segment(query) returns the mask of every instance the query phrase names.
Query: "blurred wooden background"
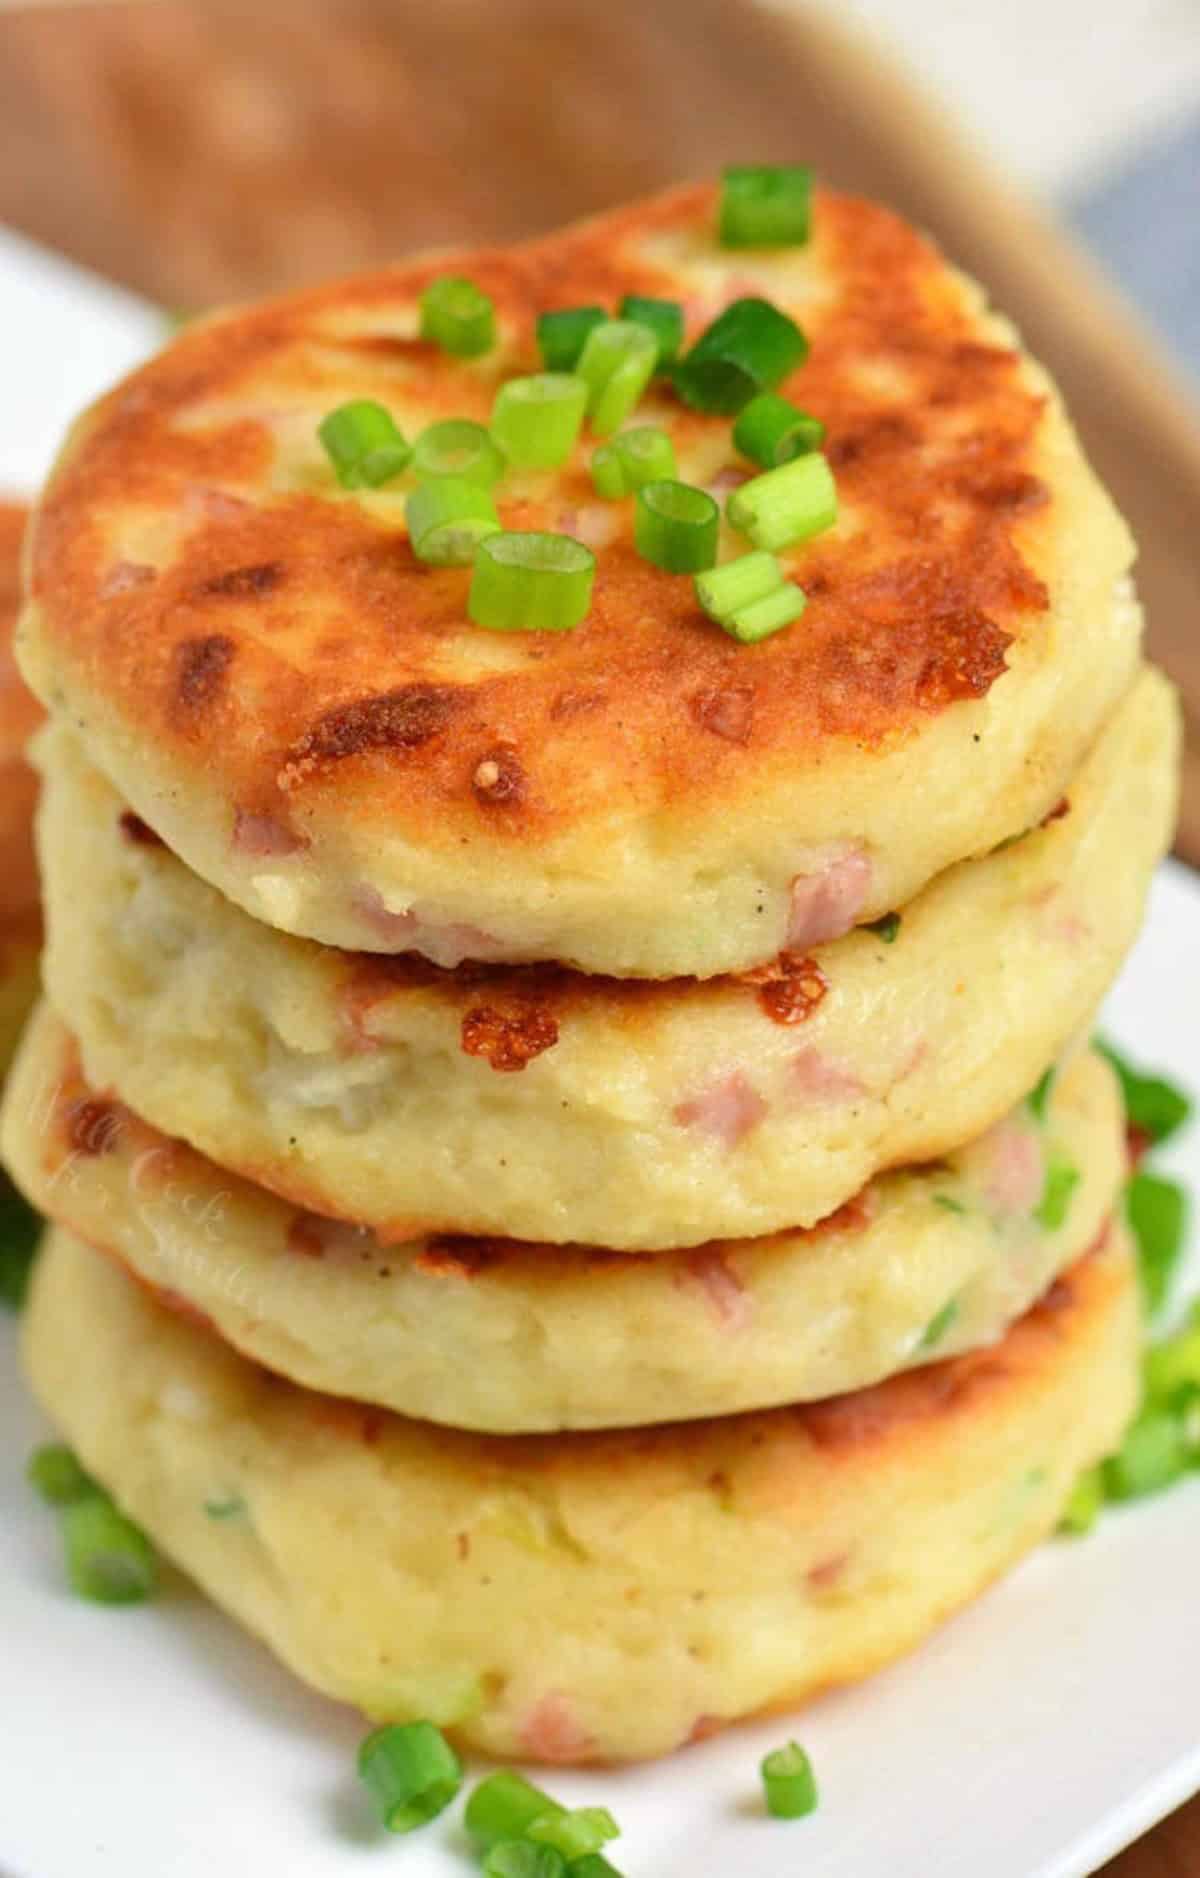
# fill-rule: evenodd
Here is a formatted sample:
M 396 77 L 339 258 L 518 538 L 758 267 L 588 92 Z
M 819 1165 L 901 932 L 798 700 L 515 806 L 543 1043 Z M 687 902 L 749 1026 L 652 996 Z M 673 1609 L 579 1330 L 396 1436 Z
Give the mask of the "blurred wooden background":
M 770 8 L 753 0 L 607 0 L 595 6 L 571 0 L 356 0 L 205 0 L 204 4 L 43 5 L 0 12 L 0 218 L 169 306 L 196 308 L 371 264 L 420 245 L 517 236 L 738 157 L 807 156 L 839 184 L 884 196 L 934 231 L 961 263 L 983 278 L 1060 380 L 1091 452 L 1136 527 L 1153 650 L 1184 688 L 1191 730 L 1181 851 L 1200 859 L 1200 427 L 1188 396 L 1159 360 L 1153 340 L 1066 240 L 1012 193 L 904 75 L 818 10 Z
M 595 6 L 564 0 L 280 0 L 207 0 L 206 4 L 47 6 L 0 13 L 0 218 L 170 307 L 199 308 L 389 258 L 415 246 L 521 235 L 735 158 L 805 157 L 837 183 L 883 196 L 934 231 L 961 263 L 983 278 L 1060 380 L 1094 458 L 1136 527 L 1153 650 L 1185 689 L 1191 730 L 1182 850 L 1200 862 L 1200 427 L 1186 391 L 1172 380 L 1144 329 L 1064 238 L 1007 188 L 904 75 L 822 13 L 772 11 L 749 0 L 606 0 Z M 1107 1867 L 1108 1878 L 1193 1878 L 1200 1869 L 1200 1801 Z

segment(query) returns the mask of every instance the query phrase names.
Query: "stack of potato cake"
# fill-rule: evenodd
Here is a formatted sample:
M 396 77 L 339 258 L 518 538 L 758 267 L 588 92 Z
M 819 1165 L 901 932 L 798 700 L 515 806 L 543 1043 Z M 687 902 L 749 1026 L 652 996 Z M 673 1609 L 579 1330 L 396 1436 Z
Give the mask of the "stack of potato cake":
M 1178 726 L 1170 687 L 1142 664 L 1129 535 L 1083 458 L 1052 387 L 970 283 L 885 209 L 820 191 L 808 240 L 723 247 L 715 189 L 694 186 L 518 248 L 432 258 L 199 323 L 77 425 L 35 515 L 20 659 L 52 719 L 39 738 L 47 993 L 8 1089 L 2 1148 L 17 1183 L 55 1223 L 26 1322 L 33 1385 L 86 1464 L 182 1566 L 308 1680 L 383 1720 L 424 1716 L 489 1752 L 562 1762 L 646 1757 L 874 1666 L 912 1643 L 1053 1528 L 1079 1472 L 1115 1445 L 1136 1400 L 1138 1304 L 1117 1202 L 1126 1167 L 1117 1087 L 1086 1041 L 1095 1009 L 1131 945 L 1173 815 Z M 491 491 L 505 536 L 565 536 L 595 556 L 591 598 L 573 630 L 488 630 L 471 567 L 417 552 L 411 466 L 339 479 L 318 435 L 330 414 L 371 401 L 407 440 L 436 420 L 491 421 L 500 387 L 543 366 L 546 312 L 633 317 L 648 304 L 681 308 L 689 343 L 747 303 L 801 326 L 809 356 L 765 388 L 820 421 L 837 520 L 781 544 L 769 580 L 799 583 L 781 630 L 724 630 L 691 575 L 642 532 L 642 491 L 596 493 L 592 427 L 553 465 L 510 461 Z M 678 481 L 720 503 L 721 566 L 743 555 L 760 470 L 732 436 L 735 393 L 693 399 L 685 370 L 647 383 L 635 418 L 667 435 Z M 430 336 L 429 291 L 452 275 L 491 310 L 480 344 Z

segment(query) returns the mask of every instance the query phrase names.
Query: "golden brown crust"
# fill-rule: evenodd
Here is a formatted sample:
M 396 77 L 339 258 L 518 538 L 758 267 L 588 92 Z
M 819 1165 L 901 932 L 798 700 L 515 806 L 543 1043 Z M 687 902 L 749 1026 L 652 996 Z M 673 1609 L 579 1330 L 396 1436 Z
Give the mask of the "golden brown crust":
M 517 249 L 432 259 L 281 301 L 194 330 L 118 389 L 92 417 L 57 471 L 35 524 L 32 587 L 52 633 L 89 687 L 189 773 L 215 766 L 237 808 L 292 817 L 336 794 L 339 817 L 392 823 L 441 848 L 466 838 L 525 844 L 619 809 L 717 805 L 779 759 L 817 763 L 831 742 L 879 748 L 959 699 L 983 696 L 1004 670 L 1012 647 L 1040 633 L 1047 603 L 1042 550 L 1057 513 L 1036 458 L 1043 404 L 1012 349 L 981 341 L 978 316 L 932 246 L 885 209 L 825 191 L 819 199 L 814 257 L 833 296 L 809 318 L 814 350 L 786 389 L 826 421 L 843 504 L 863 526 L 792 556 L 810 599 L 803 626 L 747 653 L 702 619 L 690 582 L 660 573 L 633 552 L 624 510 L 619 537 L 601 550 L 593 611 L 575 634 L 518 636 L 507 669 L 441 679 L 458 647 L 481 636 L 464 622 L 465 573 L 428 569 L 364 507 L 294 490 L 261 507 L 210 497 L 213 489 L 261 496 L 275 455 L 271 425 L 239 410 L 279 377 L 279 399 L 319 390 L 336 320 L 382 323 L 448 265 L 468 273 L 495 298 L 508 343 L 469 370 L 417 340 L 381 332 L 338 340 L 337 350 L 372 360 L 383 387 L 398 369 L 423 409 L 487 416 L 496 371 L 533 368 L 532 320 L 543 307 L 679 288 L 671 269 L 646 257 L 656 237 L 709 225 L 713 191 L 698 185 Z M 136 507 L 182 519 L 185 530 L 154 579 L 121 546 L 121 516 Z M 507 526 L 557 525 L 592 497 L 582 460 L 539 499 L 500 500 Z M 677 407 L 670 418 L 681 446 L 730 427 Z M 493 762 L 511 786 L 479 787 L 480 767 Z M 692 299 L 691 332 L 715 310 Z M 730 273 L 724 298 L 746 288 Z
M 32 821 L 38 782 L 22 756 L 26 742 L 43 714 L 19 675 L 12 654 L 12 635 L 19 609 L 20 591 L 19 558 L 28 512 L 23 505 L 0 501 L 0 879 L 4 880 L 0 902 L 0 946 L 37 944 L 40 938 L 39 887 L 32 842 Z

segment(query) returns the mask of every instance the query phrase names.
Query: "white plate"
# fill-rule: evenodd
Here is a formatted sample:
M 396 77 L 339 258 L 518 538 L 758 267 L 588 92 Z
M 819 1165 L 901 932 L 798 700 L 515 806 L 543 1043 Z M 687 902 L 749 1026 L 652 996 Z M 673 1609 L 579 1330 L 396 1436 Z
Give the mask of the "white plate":
M 1110 1515 L 1086 1542 L 1050 1544 L 908 1659 L 862 1686 L 824 1698 L 796 1719 L 743 1728 L 649 1769 L 555 1776 L 548 1784 L 572 1803 L 603 1802 L 616 1809 L 625 1831 L 614 1857 L 629 1878 L 690 1878 L 743 1871 L 771 1878 L 1080 1878 L 1200 1786 L 1200 1625 L 1195 1620 L 1200 1478 L 1159 1499 Z M 44 1432 L 18 1377 L 13 1327 L 0 1325 L 0 1874 L 16 1878 L 334 1878 L 391 1864 L 416 1878 L 452 1878 L 468 1871 L 456 1815 L 401 1843 L 376 1830 L 352 1772 L 359 1719 L 303 1690 L 254 1644 L 179 1582 L 158 1604 L 117 1612 L 79 1604 L 64 1591 L 54 1521 L 22 1483 L 24 1457 Z M 47 415 L 70 409 L 134 359 L 156 330 L 147 309 L 0 234 L 0 295 L 9 367 L 0 369 L 0 478 L 14 487 L 43 469 L 54 434 Z M 1165 868 L 1156 884 L 1146 935 L 1109 1005 L 1108 1031 L 1137 1058 L 1200 1088 L 1200 887 L 1181 868 Z M 823 1799 L 812 1819 L 787 1825 L 762 1817 L 756 1772 L 760 1755 L 795 1731 L 811 1749 Z M 1160 1161 L 1200 1188 L 1200 1130 L 1194 1129 Z

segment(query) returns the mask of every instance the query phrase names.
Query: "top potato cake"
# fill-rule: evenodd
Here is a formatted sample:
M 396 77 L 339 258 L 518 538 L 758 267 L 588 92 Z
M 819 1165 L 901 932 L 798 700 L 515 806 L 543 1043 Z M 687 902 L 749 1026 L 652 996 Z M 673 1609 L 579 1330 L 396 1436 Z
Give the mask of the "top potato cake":
M 1127 532 L 1087 465 L 1046 376 L 930 243 L 883 207 L 818 190 L 810 243 L 775 251 L 723 251 L 715 236 L 715 189 L 687 187 L 521 246 L 431 257 L 214 318 L 192 328 L 83 417 L 68 440 L 34 520 L 21 662 L 40 698 L 79 723 L 96 760 L 142 817 L 199 873 L 266 923 L 346 948 L 421 952 L 436 962 L 549 959 L 620 976 L 716 975 L 828 938 L 901 905 L 938 871 L 1036 823 L 1058 800 L 1081 755 L 1131 678 L 1139 647 Z M 592 488 L 588 432 L 560 471 L 507 473 L 495 494 L 504 527 L 569 532 L 594 547 L 598 565 L 590 613 L 574 632 L 487 632 L 467 619 L 468 569 L 426 567 L 413 554 L 404 525 L 405 480 L 366 494 L 341 490 L 315 436 L 319 419 L 349 398 L 378 399 L 410 438 L 437 417 L 487 419 L 500 381 L 541 367 L 533 329 L 539 311 L 591 302 L 614 308 L 625 292 L 682 300 L 690 342 L 733 299 L 762 295 L 801 323 L 812 351 L 780 388 L 823 421 L 840 500 L 836 526 L 780 558 L 809 595 L 803 618 L 759 645 L 741 645 L 703 615 L 690 577 L 660 571 L 634 550 L 631 499 L 601 503 Z M 745 473 L 727 417 L 697 414 L 658 380 L 635 415 L 671 431 L 682 479 L 723 493 Z M 495 301 L 498 343 L 482 357 L 459 360 L 418 337 L 418 295 L 445 272 L 469 276 Z M 748 546 L 723 522 L 722 559 Z

